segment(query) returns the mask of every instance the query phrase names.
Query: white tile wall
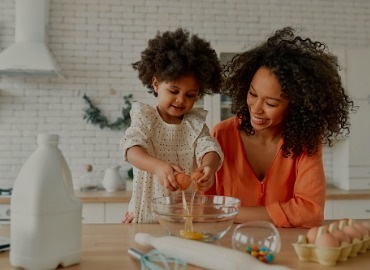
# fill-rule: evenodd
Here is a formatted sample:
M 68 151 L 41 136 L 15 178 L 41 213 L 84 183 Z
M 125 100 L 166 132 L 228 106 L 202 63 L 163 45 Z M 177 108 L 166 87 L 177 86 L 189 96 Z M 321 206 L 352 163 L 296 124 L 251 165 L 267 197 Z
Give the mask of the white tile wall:
M 102 130 L 85 122 L 82 117 L 85 104 L 82 98 L 83 93 L 87 93 L 111 120 L 115 120 L 119 115 L 123 103 L 122 96 L 133 92 L 136 100 L 153 103 L 155 99 L 144 90 L 129 64 L 139 59 L 139 53 L 145 48 L 147 40 L 155 35 L 158 30 L 162 31 L 182 26 L 211 41 L 216 46 L 228 44 L 248 46 L 262 40 L 278 27 L 289 25 L 307 28 L 306 34 L 323 41 L 334 47 L 370 46 L 370 2 L 366 0 L 339 0 L 335 1 L 327 0 L 189 0 L 185 1 L 155 0 L 54 0 L 50 2 L 49 38 L 48 42 L 67 79 L 57 78 L 12 78 L 0 77 L 0 187 L 10 187 L 22 165 L 35 148 L 35 138 L 40 132 L 56 133 L 61 136 L 60 148 L 65 156 L 76 182 L 83 169 L 83 165 L 90 162 L 98 170 L 122 163 L 118 143 L 123 131 Z M 14 41 L 14 0 L 1 0 L 0 5 L 0 50 L 4 49 Z M 329 149 L 325 154 L 325 164 L 328 176 L 331 177 L 331 153 Z

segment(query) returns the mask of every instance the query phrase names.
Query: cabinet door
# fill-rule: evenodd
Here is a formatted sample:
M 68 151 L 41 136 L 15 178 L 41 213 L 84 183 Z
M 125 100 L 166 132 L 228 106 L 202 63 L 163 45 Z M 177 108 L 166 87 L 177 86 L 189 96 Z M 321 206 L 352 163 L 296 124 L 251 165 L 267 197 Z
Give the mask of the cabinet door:
M 370 219 L 370 200 L 334 200 L 332 201 L 333 209 L 333 218 L 336 219 L 348 218 L 355 219 Z
M 333 201 L 329 200 L 326 200 L 325 204 L 324 215 L 324 219 L 327 220 L 332 220 L 333 218 Z
M 358 111 L 351 114 L 351 122 L 349 142 L 349 165 L 357 167 L 362 166 L 367 166 L 370 172 L 370 145 L 369 141 L 370 137 L 370 102 L 366 100 L 355 100 L 356 105 L 358 105 Z
M 82 222 L 85 223 L 103 223 L 105 222 L 104 217 L 104 203 L 84 203 L 82 207 Z
M 339 61 L 345 63 L 346 87 L 352 100 L 358 108 L 357 112 L 350 114 L 350 133 L 348 138 L 345 138 L 337 144 L 333 149 L 333 177 L 334 185 L 340 188 L 349 189 L 354 189 L 369 188 L 370 176 L 370 145 L 368 141 L 370 137 L 370 74 L 368 70 L 368 64 L 370 60 L 370 48 L 359 48 L 357 49 L 347 49 L 339 55 L 339 60 L 345 56 L 345 61 Z
M 128 208 L 128 203 L 105 203 L 105 223 L 121 223 L 126 212 Z
M 10 224 L 10 204 L 6 204 L 8 203 L 4 204 L 0 204 L 0 224 Z
M 370 48 L 361 48 L 357 49 L 348 49 L 346 53 L 347 57 L 346 56 L 347 62 L 347 82 L 348 90 L 352 98 L 361 99 L 368 99 L 370 95 L 370 74 L 369 70 L 370 56 Z

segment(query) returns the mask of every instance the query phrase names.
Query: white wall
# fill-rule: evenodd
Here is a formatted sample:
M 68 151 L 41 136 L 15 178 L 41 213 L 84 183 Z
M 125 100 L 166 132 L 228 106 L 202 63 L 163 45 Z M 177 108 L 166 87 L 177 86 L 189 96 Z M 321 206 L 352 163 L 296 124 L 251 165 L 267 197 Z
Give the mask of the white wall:
M 227 44 L 248 46 L 264 39 L 277 28 L 288 25 L 307 28 L 306 34 L 314 38 L 325 42 L 331 47 L 351 47 L 370 46 L 370 2 L 366 0 L 339 0 L 335 1 L 327 0 L 193 0 L 182 1 L 160 0 L 52 0 L 50 4 L 49 45 L 67 78 L 12 78 L 0 77 L 0 187 L 11 187 L 21 166 L 35 148 L 35 138 L 39 132 L 56 133 L 61 136 L 60 148 L 69 163 L 75 182 L 83 170 L 83 164 L 91 163 L 96 169 L 104 169 L 109 166 L 122 163 L 118 143 L 123 131 L 102 130 L 82 120 L 84 104 L 82 96 L 85 92 L 103 111 L 112 121 L 118 117 L 123 103 L 122 96 L 133 92 L 136 100 L 153 103 L 155 98 L 142 87 L 130 65 L 134 61 L 139 59 L 140 52 L 145 48 L 147 40 L 155 35 L 156 31 L 171 30 L 181 25 L 211 41 L 211 45 L 223 47 Z M 0 50 L 4 49 L 14 41 L 14 0 L 1 0 L 0 5 Z M 331 151 L 325 154 L 326 171 L 330 180 L 331 174 Z

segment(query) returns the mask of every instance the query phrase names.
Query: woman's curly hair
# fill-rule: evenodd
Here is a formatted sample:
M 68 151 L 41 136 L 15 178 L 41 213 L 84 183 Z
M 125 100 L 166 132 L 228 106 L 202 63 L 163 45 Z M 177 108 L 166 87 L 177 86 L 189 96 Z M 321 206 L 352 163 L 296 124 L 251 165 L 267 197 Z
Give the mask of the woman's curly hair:
M 132 67 L 139 72 L 138 76 L 144 86 L 148 88 L 150 93 L 157 95 L 152 85 L 152 78 L 155 77 L 160 81 L 165 81 L 169 82 L 174 81 L 185 75 L 194 75 L 199 83 L 200 87 L 198 97 L 200 98 L 207 94 L 220 93 L 222 78 L 222 71 L 220 62 L 214 49 L 211 48 L 210 43 L 196 35 L 190 35 L 188 31 L 178 27 L 175 31 L 167 31 L 162 34 L 158 32 L 156 36 L 148 41 L 148 46 L 141 54 L 141 60 L 132 64 Z
M 316 153 L 323 143 L 332 146 L 334 139 L 343 134 L 349 134 L 349 110 L 354 111 L 355 107 L 343 87 L 339 72 L 340 67 L 336 56 L 326 51 L 327 47 L 324 43 L 294 35 L 294 28 L 287 27 L 277 31 L 263 43 L 252 49 L 237 55 L 229 62 L 225 66 L 224 74 L 225 78 L 223 90 L 226 95 L 230 96 L 232 101 L 231 112 L 241 119 L 240 129 L 250 136 L 255 134 L 250 122 L 250 114 L 246 101 L 251 82 L 257 70 L 261 67 L 267 68 L 273 72 L 279 80 L 282 91 L 282 97 L 289 101 L 288 113 L 283 125 L 283 144 L 282 148 L 284 156 L 298 156 L 305 151 L 310 155 Z

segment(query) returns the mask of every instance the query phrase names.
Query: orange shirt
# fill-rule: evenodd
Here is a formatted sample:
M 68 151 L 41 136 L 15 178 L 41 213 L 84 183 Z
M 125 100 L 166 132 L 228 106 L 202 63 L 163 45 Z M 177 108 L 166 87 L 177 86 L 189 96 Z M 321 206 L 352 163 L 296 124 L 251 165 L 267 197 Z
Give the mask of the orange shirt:
M 268 212 L 270 217 L 276 226 L 281 227 L 310 227 L 322 225 L 324 217 L 324 207 L 325 201 L 326 183 L 322 159 L 322 149 L 315 155 L 309 156 L 305 153 L 296 158 L 289 157 L 284 159 L 281 148 L 282 139 L 279 144 L 279 149 L 265 177 L 262 181 L 258 180 L 246 157 L 238 127 L 239 121 L 236 117 L 232 117 L 216 125 L 212 131 L 212 135 L 217 138 L 224 153 L 224 163 L 216 174 L 215 185 L 205 194 L 213 194 L 236 197 L 241 199 L 241 206 L 266 206 Z M 253 149 L 247 149 L 247 151 L 253 151 Z

